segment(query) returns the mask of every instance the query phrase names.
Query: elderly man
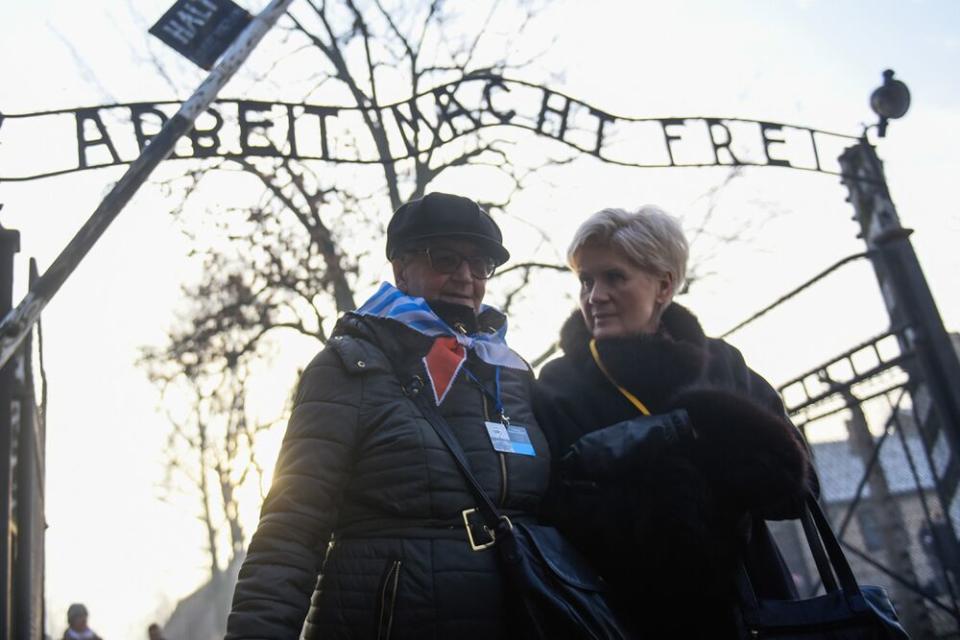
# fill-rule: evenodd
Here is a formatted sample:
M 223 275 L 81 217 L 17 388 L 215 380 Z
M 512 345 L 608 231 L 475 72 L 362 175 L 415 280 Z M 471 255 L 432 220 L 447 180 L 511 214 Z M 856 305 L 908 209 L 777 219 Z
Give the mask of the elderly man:
M 356 311 L 340 319 L 327 345 L 303 372 L 271 487 L 239 578 L 226 638 L 295 639 L 303 631 L 306 638 L 447 638 L 487 640 L 512 636 L 505 614 L 506 599 L 497 562 L 478 520 L 470 515 L 475 503 L 452 457 L 408 395 L 425 392 L 450 425 L 482 487 L 514 522 L 531 519 L 548 484 L 549 460 L 547 445 L 531 411 L 531 374 L 526 364 L 505 343 L 506 317 L 483 303 L 487 280 L 509 256 L 496 223 L 477 203 L 459 196 L 432 192 L 397 209 L 388 227 L 386 253 L 393 267 L 396 286 L 386 283 Z M 509 419 L 511 442 L 500 438 Z

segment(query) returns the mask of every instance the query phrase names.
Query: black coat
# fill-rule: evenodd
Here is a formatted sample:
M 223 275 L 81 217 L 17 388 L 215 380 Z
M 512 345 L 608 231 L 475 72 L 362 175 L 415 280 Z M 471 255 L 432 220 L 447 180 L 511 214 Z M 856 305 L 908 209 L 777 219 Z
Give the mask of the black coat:
M 732 635 L 733 572 L 742 557 L 760 595 L 789 598 L 796 592 L 763 520 L 799 516 L 800 500 L 812 479 L 807 451 L 799 434 L 786 417 L 779 396 L 766 381 L 747 367 L 740 353 L 724 341 L 705 337 L 696 317 L 675 302 L 666 309 L 658 334 L 601 340 L 596 343 L 603 363 L 616 381 L 639 398 L 654 415 L 643 421 L 643 438 L 636 438 L 639 412 L 596 366 L 589 349 L 590 335 L 579 312 L 570 317 L 560 334 L 564 355 L 544 366 L 535 391 L 535 413 L 549 440 L 555 462 L 555 476 L 546 512 L 608 579 L 644 638 L 722 638 Z M 675 429 L 681 423 L 692 430 Z
M 239 576 L 226 638 L 298 639 L 306 617 L 306 638 L 341 639 L 422 638 L 493 639 L 510 637 L 503 621 L 504 599 L 494 550 L 472 551 L 460 513 L 475 503 L 448 450 L 405 394 L 392 364 L 425 378 L 420 360 L 432 344 L 432 340 L 394 321 L 348 315 L 341 320 L 329 344 L 304 370 L 269 492 Z M 506 514 L 522 520 L 536 512 L 547 488 L 550 464 L 547 444 L 534 419 L 531 406 L 532 377 L 528 371 L 501 370 L 504 407 L 514 423 L 526 426 L 537 455 L 532 457 L 494 452 L 483 422 L 493 418 L 493 405 L 477 384 L 461 373 L 440 408 L 464 449 L 475 476 Z M 471 357 L 466 365 L 480 380 L 492 384 L 493 368 Z M 497 312 L 484 312 L 479 325 L 504 321 Z

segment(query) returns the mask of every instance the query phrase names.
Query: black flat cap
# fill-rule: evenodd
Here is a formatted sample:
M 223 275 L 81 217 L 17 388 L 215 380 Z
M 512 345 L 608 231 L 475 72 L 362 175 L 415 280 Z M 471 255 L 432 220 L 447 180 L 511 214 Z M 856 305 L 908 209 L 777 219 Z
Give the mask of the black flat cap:
M 434 192 L 401 205 L 394 213 L 387 228 L 386 254 L 388 259 L 393 259 L 399 251 L 424 240 L 443 237 L 475 241 L 500 265 L 507 261 L 510 255 L 502 244 L 502 233 L 492 217 L 474 201 L 464 197 L 444 193 Z

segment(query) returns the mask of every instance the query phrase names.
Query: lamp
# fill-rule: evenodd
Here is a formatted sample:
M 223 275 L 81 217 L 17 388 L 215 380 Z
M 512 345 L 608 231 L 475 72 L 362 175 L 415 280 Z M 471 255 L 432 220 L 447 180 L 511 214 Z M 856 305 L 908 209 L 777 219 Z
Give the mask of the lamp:
M 893 79 L 894 71 L 887 68 L 883 73 L 884 84 L 871 93 L 870 104 L 872 109 L 880 118 L 877 126 L 879 137 L 885 137 L 886 129 L 889 119 L 896 119 L 901 117 L 908 111 L 911 99 L 909 89 L 902 81 Z

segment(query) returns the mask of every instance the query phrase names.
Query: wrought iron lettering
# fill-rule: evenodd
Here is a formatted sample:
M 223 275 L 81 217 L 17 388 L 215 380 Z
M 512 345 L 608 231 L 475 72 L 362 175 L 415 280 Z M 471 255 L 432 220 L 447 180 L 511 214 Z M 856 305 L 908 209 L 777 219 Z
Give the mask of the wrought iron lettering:
M 537 132 L 557 139 L 563 141 L 567 126 L 567 119 L 569 115 L 571 99 L 567 97 L 544 88 L 542 101 L 537 123 Z M 560 118 L 556 125 L 555 134 L 545 130 L 543 126 L 547 123 L 548 114 L 554 114 Z M 550 105 L 550 100 L 552 96 L 557 96 L 562 102 L 562 107 L 558 108 Z
M 398 131 L 401 139 L 406 149 L 408 155 L 416 155 L 418 148 L 419 123 L 421 118 L 417 107 L 415 101 L 411 100 L 410 102 L 392 106 L 389 111 L 393 116 Z M 401 109 L 405 105 L 409 111 L 409 115 L 404 114 Z
M 782 136 L 782 126 L 777 124 L 766 122 L 761 122 L 760 125 L 761 136 L 763 141 L 764 151 L 768 164 L 774 166 L 792 167 L 789 161 L 785 159 L 775 158 L 771 157 L 770 152 L 770 147 L 771 143 L 785 143 L 786 141 Z M 771 132 L 781 133 L 781 137 L 777 138 L 769 136 Z
M 144 116 L 149 115 L 157 117 L 157 132 L 161 128 L 168 118 L 166 114 L 151 104 L 136 104 L 130 106 L 130 117 L 134 127 L 134 131 L 138 148 L 142 152 L 155 134 L 149 134 L 144 131 Z
M 193 156 L 197 158 L 202 158 L 211 157 L 219 155 L 219 151 L 221 144 L 219 133 L 224 124 L 224 120 L 218 110 L 212 107 L 205 112 L 214 119 L 214 123 L 212 127 L 204 129 L 197 125 L 188 133 L 192 143 Z
M 113 159 L 113 164 L 120 163 L 120 158 L 99 114 L 99 110 L 95 108 L 77 110 L 76 115 L 76 131 L 78 147 L 78 155 L 79 169 L 84 169 L 90 167 L 87 157 L 87 150 L 92 147 L 105 146 Z M 92 123 L 99 133 L 99 137 L 90 139 L 86 138 L 87 130 L 86 123 Z
M 839 166 L 822 164 L 839 144 L 846 145 L 858 137 L 780 123 L 732 118 L 702 117 L 641 118 L 617 116 L 543 86 L 490 75 L 473 77 L 433 88 L 396 104 L 362 108 L 243 100 L 218 100 L 206 112 L 173 158 L 190 158 L 259 156 L 350 163 L 396 162 L 413 157 L 426 163 L 433 151 L 463 136 L 483 136 L 485 130 L 504 126 L 527 130 L 609 163 L 638 167 L 772 166 L 835 174 L 840 174 Z M 126 149 L 143 150 L 176 108 L 177 102 L 158 102 L 112 105 L 24 114 L 5 114 L 0 142 L 0 180 L 23 180 L 133 162 Z M 30 137 L 14 130 L 21 125 L 27 132 L 33 122 L 54 127 L 71 115 L 78 152 L 78 164 L 69 166 L 69 159 L 51 157 L 52 169 L 40 173 L 16 174 L 24 153 L 35 153 L 29 143 Z M 364 124 L 365 119 L 381 125 L 389 143 L 376 146 Z M 344 136 L 358 144 L 333 144 Z M 127 117 L 133 127 L 122 126 Z
M 716 165 L 728 164 L 735 165 L 742 164 L 730 148 L 730 146 L 733 141 L 733 137 L 729 129 L 720 119 L 712 118 L 706 119 Z M 724 142 L 718 141 L 715 135 L 715 128 L 719 127 L 724 132 L 725 138 Z M 729 157 L 729 161 L 721 161 L 719 153 L 722 148 Z
M 510 90 L 502 79 L 495 78 L 487 82 L 483 89 L 484 107 L 485 111 L 491 114 L 497 118 L 501 124 L 507 124 L 513 119 L 516 114 L 516 110 L 501 111 L 495 108 L 492 102 L 491 94 L 493 89 L 497 88 L 509 93 Z
M 434 94 L 437 106 L 438 124 L 438 133 L 443 125 L 447 126 L 451 135 L 443 142 L 447 142 L 480 127 L 480 120 L 458 101 L 455 95 L 458 85 L 447 85 L 434 90 Z M 458 130 L 455 122 L 465 119 L 472 125 Z
M 672 144 L 675 141 L 683 140 L 681 135 L 674 135 L 667 127 L 682 127 L 685 123 L 685 119 L 679 118 L 660 119 L 661 127 L 664 135 L 668 157 L 671 165 L 676 165 Z
M 604 137 L 604 128 L 606 123 L 610 122 L 614 122 L 616 118 L 604 112 L 591 108 L 590 110 L 590 114 L 596 117 L 598 121 L 596 132 L 596 143 L 592 154 L 599 156 L 603 147 Z
M 286 105 L 287 133 L 288 157 L 295 158 L 298 156 L 298 150 L 296 142 L 295 127 L 294 105 L 289 104 Z
M 330 159 L 329 143 L 328 142 L 326 121 L 328 117 L 335 117 L 340 109 L 333 107 L 327 107 L 308 105 L 304 105 L 304 113 L 318 116 L 321 150 L 321 159 Z M 295 131 L 293 126 L 291 126 L 291 132 Z M 291 134 L 295 138 L 295 132 Z
M 240 102 L 238 112 L 240 131 L 240 143 L 241 153 L 245 156 L 259 156 L 276 157 L 281 155 L 276 146 L 268 140 L 265 144 L 254 144 L 250 137 L 260 130 L 266 138 L 266 132 L 274 126 L 273 121 L 267 118 L 251 120 L 249 114 L 270 112 L 273 105 L 265 102 Z

